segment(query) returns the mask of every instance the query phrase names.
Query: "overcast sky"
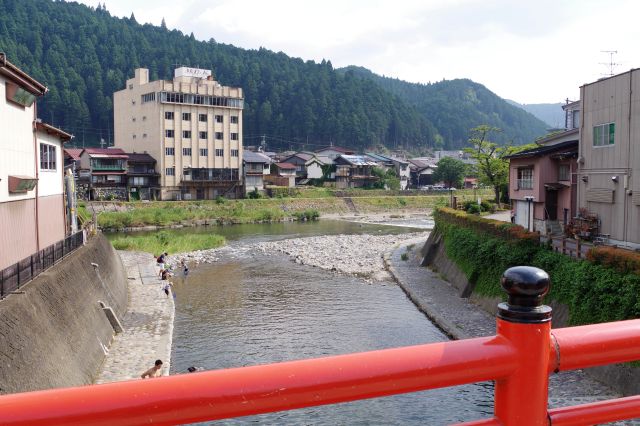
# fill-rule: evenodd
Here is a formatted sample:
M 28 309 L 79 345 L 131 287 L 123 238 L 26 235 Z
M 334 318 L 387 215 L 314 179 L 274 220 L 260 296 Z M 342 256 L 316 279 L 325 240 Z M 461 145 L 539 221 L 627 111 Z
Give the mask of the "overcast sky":
M 178 29 L 201 40 L 210 39 L 248 49 L 265 48 L 308 60 L 330 60 L 335 68 L 351 65 L 363 66 L 378 74 L 413 82 L 432 82 L 444 79 L 467 78 L 484 85 L 501 97 L 523 103 L 552 103 L 579 99 L 579 85 L 594 81 L 610 72 L 610 55 L 601 51 L 614 51 L 615 74 L 640 66 L 640 49 L 635 45 L 640 39 L 640 27 L 637 23 L 640 2 L 621 0 L 598 1 L 594 0 L 394 0 L 316 0 L 81 0 L 89 6 L 105 3 L 112 16 L 129 17 L 133 11 L 138 22 L 159 25 L 163 16 L 169 29 Z

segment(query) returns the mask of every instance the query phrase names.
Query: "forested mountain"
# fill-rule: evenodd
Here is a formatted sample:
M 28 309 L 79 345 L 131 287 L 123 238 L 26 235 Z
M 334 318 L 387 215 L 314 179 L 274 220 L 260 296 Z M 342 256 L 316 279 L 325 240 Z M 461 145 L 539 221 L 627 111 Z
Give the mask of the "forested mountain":
M 562 108 L 563 103 L 553 103 L 531 104 L 523 104 L 510 100 L 505 100 L 508 102 L 532 114 L 549 126 L 551 128 L 563 128 L 565 125 L 565 114 Z
M 503 107 L 504 102 L 480 85 L 462 80 L 417 87 L 421 90 L 412 96 L 392 88 L 409 84 L 398 81 L 385 85 L 354 72 L 337 72 L 327 60 L 317 63 L 262 49 L 247 50 L 209 40 L 201 41 L 165 26 L 139 25 L 133 16 L 124 19 L 113 17 L 103 6 L 95 9 L 74 3 L 45 0 L 0 0 L 0 50 L 8 54 L 8 59 L 48 86 L 50 91 L 38 104 L 38 114 L 44 120 L 75 134 L 77 143 L 96 144 L 101 138 L 112 141 L 113 127 L 112 93 L 124 88 L 126 79 L 132 77 L 135 67 L 149 68 L 151 79 L 171 79 L 176 64 L 210 69 L 222 85 L 243 87 L 245 95 L 244 126 L 245 144 L 254 144 L 264 133 L 274 142 L 269 148 L 289 147 L 300 148 L 302 142 L 322 145 L 331 142 L 357 149 L 383 144 L 389 147 L 402 147 L 418 152 L 437 145 L 447 148 L 459 147 L 467 140 L 469 128 L 485 123 L 505 128 L 505 138 L 524 144 L 544 132 L 529 115 L 520 116 Z M 422 89 L 437 86 L 438 90 L 423 93 Z
M 440 82 L 425 84 L 411 83 L 397 79 L 380 76 L 363 67 L 351 66 L 337 70 L 347 75 L 353 74 L 375 82 L 381 87 L 400 98 L 429 118 L 441 135 L 444 146 L 448 148 L 457 148 L 467 145 L 469 129 L 484 124 L 500 128 L 504 131 L 495 137 L 496 141 L 502 143 L 510 142 L 516 145 L 530 143 L 537 137 L 545 134 L 547 125 L 529 113 L 505 101 L 482 85 L 467 79 L 444 80 Z

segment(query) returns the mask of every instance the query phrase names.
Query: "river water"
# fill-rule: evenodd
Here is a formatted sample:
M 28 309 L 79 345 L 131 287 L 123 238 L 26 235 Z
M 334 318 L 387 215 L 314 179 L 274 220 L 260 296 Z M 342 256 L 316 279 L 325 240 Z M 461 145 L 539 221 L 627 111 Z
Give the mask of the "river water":
M 316 235 L 360 233 L 399 233 L 416 230 L 412 228 L 362 224 L 337 221 L 322 221 L 308 224 L 291 223 L 264 225 L 243 225 L 220 228 L 189 229 L 176 232 L 215 232 L 225 235 L 230 245 L 220 253 L 221 262 L 194 267 L 188 277 L 177 279 L 174 286 L 176 297 L 176 314 L 173 339 L 172 374 L 183 372 L 192 365 L 208 370 L 252 365 L 436 342 L 447 339 L 407 298 L 401 289 L 392 282 L 368 283 L 358 278 L 339 275 L 305 265 L 295 264 L 281 254 L 264 255 L 245 250 L 247 244 L 258 241 Z M 489 417 L 492 412 L 492 385 L 485 383 L 305 409 L 220 421 L 213 424 L 372 425 L 438 425 Z

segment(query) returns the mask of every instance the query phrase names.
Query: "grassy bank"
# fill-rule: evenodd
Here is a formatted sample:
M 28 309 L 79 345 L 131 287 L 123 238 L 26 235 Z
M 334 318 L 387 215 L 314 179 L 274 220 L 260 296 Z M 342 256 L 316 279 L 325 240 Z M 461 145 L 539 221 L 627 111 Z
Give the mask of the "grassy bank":
M 163 252 L 176 253 L 208 249 L 223 246 L 226 242 L 224 237 L 213 234 L 184 234 L 176 235 L 161 231 L 152 235 L 131 236 L 127 235 L 113 239 L 111 242 L 117 250 L 142 251 L 152 253 L 156 256 Z
M 365 196 L 369 194 L 378 194 L 374 191 L 349 190 L 351 204 L 342 197 L 335 197 L 335 191 L 314 188 L 300 191 L 300 195 L 296 197 L 206 201 L 177 201 L 138 203 L 102 203 L 105 208 L 112 211 L 101 211 L 98 215 L 98 225 L 104 229 L 119 229 L 131 227 L 156 226 L 165 226 L 196 221 L 205 221 L 214 224 L 273 222 L 288 220 L 313 220 L 324 214 L 381 213 L 392 213 L 404 210 L 425 212 L 439 206 L 446 205 L 449 201 L 449 194 L 418 195 L 406 196 Z M 459 199 L 473 199 L 473 190 L 456 192 Z

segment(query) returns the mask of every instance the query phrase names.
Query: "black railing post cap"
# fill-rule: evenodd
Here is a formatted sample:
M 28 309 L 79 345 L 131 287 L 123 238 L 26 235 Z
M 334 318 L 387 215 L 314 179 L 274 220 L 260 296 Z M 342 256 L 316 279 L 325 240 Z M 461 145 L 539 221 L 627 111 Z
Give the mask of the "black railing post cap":
M 511 322 L 535 323 L 551 321 L 551 308 L 542 304 L 543 299 L 550 289 L 550 279 L 548 274 L 543 270 L 538 268 L 527 266 L 516 266 L 508 269 L 504 272 L 501 281 L 502 288 L 508 293 L 508 301 L 505 303 L 500 303 L 498 308 L 498 317 Z

